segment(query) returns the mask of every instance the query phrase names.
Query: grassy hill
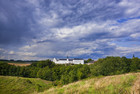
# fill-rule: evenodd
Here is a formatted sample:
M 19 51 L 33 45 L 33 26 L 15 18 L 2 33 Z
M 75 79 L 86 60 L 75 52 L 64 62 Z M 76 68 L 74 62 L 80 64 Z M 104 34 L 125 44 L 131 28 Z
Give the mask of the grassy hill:
M 112 76 L 100 77 L 87 79 L 73 83 L 66 85 L 65 85 L 61 87 L 54 87 L 47 90 L 43 92 L 39 93 L 40 94 L 140 94 L 140 73 L 131 73 L 127 74 L 117 75 Z M 36 94 L 35 92 L 34 94 Z
M 140 72 L 138 73 L 132 73 L 119 75 L 100 77 L 90 78 L 72 83 L 67 85 L 62 86 L 53 86 L 52 82 L 43 80 L 36 78 L 26 78 L 20 77 L 4 76 L 0 76 L 0 94 L 131 94 L 129 93 L 136 94 L 140 94 Z
M 0 94 L 27 94 L 35 92 L 40 92 L 45 90 L 53 86 L 52 83 L 53 82 L 43 80 L 36 78 L 25 78 L 21 77 L 5 76 L 0 76 Z

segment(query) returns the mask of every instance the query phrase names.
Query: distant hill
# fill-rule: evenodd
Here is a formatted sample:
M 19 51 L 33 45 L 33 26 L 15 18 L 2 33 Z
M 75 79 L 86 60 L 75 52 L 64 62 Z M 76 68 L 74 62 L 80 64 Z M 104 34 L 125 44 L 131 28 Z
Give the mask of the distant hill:
M 20 64 L 31 64 L 38 61 L 33 60 L 10 60 L 0 59 L 0 61 L 7 63 L 13 63 L 17 64 L 15 63 Z
M 0 76 L 0 94 L 28 94 L 36 92 L 40 92 L 45 90 L 53 86 L 51 81 L 48 81 L 42 80 L 38 78 L 25 78 L 21 77 L 5 76 Z
M 39 93 L 40 94 L 140 94 L 140 73 L 131 73 L 127 74 L 117 75 L 111 76 L 99 77 L 87 79 L 73 83 L 66 85 L 65 85 L 61 87 L 57 87 L 51 88 L 43 92 Z

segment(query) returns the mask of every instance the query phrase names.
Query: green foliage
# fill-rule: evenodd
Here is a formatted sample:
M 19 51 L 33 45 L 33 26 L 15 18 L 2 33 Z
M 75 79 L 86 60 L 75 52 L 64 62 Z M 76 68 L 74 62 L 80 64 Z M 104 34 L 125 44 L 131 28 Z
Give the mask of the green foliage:
M 89 62 L 93 60 L 90 58 L 86 61 Z
M 76 65 L 64 67 L 65 68 L 67 69 L 64 69 L 68 71 L 63 72 L 63 73 L 60 80 L 62 83 L 63 84 L 65 84 L 80 80 L 88 77 L 89 75 L 88 74 L 90 73 L 90 69 L 89 69 L 88 65 L 83 65 L 79 64 L 81 65 Z
M 132 60 L 132 62 L 130 66 L 130 70 L 133 71 L 138 71 L 136 70 L 140 69 L 140 59 L 136 57 L 133 57 Z
M 136 58 L 128 59 L 125 57 L 120 58 L 122 57 L 107 57 L 103 59 L 100 59 L 95 63 L 90 66 L 90 70 L 92 74 L 92 75 L 96 76 L 101 75 L 106 75 L 104 76 L 108 75 L 112 75 L 126 73 L 131 71 L 135 71 L 139 69 L 140 63 L 140 59 Z
M 85 63 L 89 63 L 89 62 L 93 61 L 90 57 L 89 59 L 84 61 Z
M 50 60 L 45 60 L 43 61 L 39 61 L 31 64 L 30 66 L 39 67 L 39 68 L 43 68 L 47 66 L 50 68 L 54 67 L 55 65 L 55 63 Z

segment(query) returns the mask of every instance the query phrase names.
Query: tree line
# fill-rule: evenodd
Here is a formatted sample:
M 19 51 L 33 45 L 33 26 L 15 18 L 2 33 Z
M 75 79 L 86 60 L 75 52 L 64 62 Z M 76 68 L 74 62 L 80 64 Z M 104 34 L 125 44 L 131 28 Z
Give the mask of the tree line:
M 138 70 L 140 70 L 140 59 L 135 57 L 134 57 L 131 59 L 129 59 L 125 57 L 108 57 L 100 59 L 98 61 L 93 64 L 89 65 L 83 64 L 85 65 L 80 64 L 76 65 L 67 65 L 61 64 L 63 65 L 57 64 L 49 60 L 40 61 L 33 63 L 29 66 L 23 66 L 25 67 L 10 65 L 7 63 L 1 61 L 0 64 L 0 75 L 18 76 L 23 77 L 36 78 L 40 78 L 45 80 L 54 81 L 56 85 L 67 84 L 76 81 L 93 76 L 97 76 L 102 75 L 104 76 L 111 75 L 119 74 L 131 72 L 135 72 Z

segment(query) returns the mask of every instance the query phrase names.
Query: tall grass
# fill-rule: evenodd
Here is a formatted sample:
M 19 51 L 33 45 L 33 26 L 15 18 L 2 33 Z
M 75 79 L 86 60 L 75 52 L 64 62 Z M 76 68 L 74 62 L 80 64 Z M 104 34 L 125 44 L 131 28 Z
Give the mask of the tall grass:
M 54 87 L 52 88 L 47 90 L 47 91 L 39 93 L 40 94 L 130 94 L 132 91 L 132 89 L 131 89 L 133 85 L 135 80 L 139 78 L 138 77 L 140 74 L 140 73 L 129 73 L 131 74 L 119 75 L 111 76 L 95 78 L 84 80 L 69 84 L 62 87 Z

